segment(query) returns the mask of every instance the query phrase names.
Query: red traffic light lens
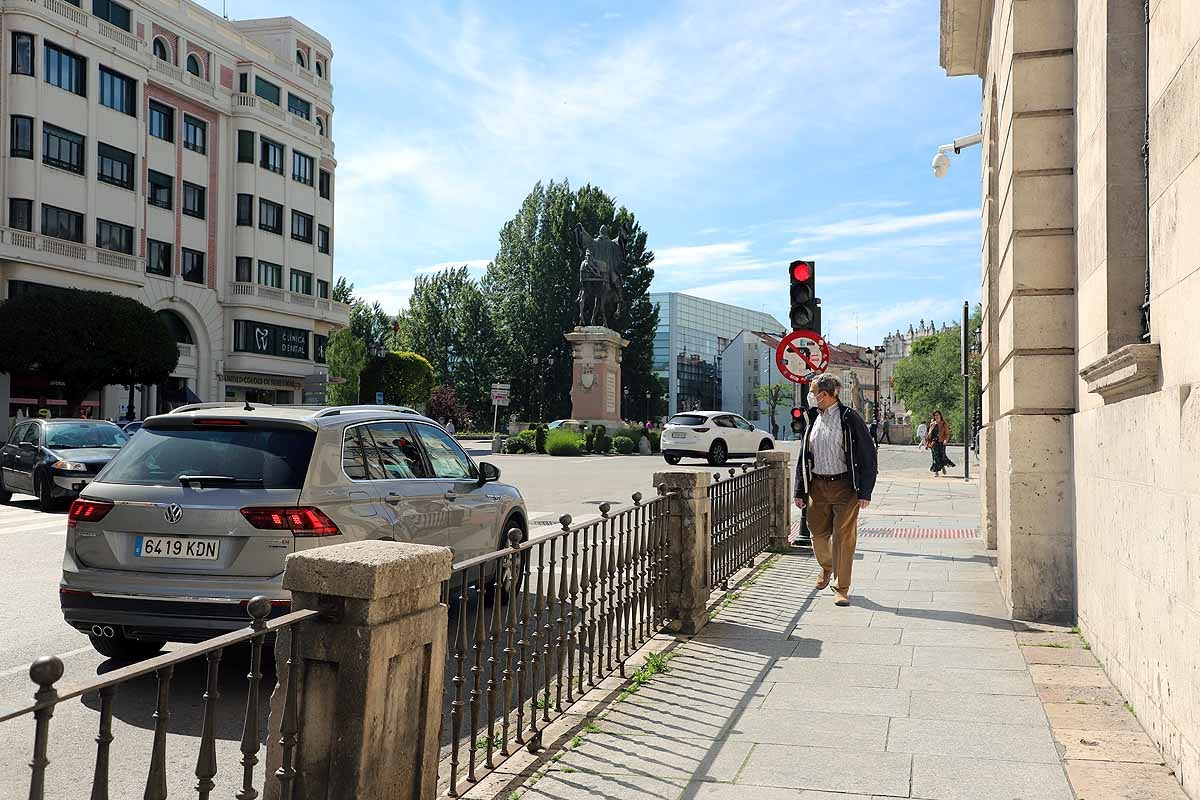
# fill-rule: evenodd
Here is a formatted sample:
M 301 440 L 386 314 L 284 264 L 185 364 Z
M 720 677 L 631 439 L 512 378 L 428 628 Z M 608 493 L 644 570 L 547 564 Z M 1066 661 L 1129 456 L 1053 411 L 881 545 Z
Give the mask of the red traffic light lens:
M 793 407 L 791 410 L 792 419 L 800 419 L 803 415 L 803 409 L 798 407 Z
M 794 280 L 800 282 L 807 282 L 812 275 L 811 265 L 807 262 L 803 261 L 792 262 L 791 269 L 791 275 Z

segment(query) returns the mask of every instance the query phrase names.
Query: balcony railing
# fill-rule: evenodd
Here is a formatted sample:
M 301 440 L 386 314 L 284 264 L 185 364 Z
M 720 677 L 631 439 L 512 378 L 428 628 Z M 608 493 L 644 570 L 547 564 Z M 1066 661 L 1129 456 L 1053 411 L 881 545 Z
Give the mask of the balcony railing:
M 124 277 L 140 277 L 144 275 L 145 264 L 144 259 L 53 237 L 7 228 L 0 228 L 0 241 L 10 257 L 20 258 L 23 251 L 46 253 L 72 260 L 102 265 L 116 270 L 117 274 L 128 273 Z
M 171 77 L 180 82 L 184 81 L 182 69 L 168 62 L 156 57 L 153 60 L 154 69 L 159 72 Z
M 327 312 L 339 320 L 348 319 L 350 306 L 332 300 L 247 282 L 229 282 L 229 292 L 232 297 L 255 297 L 289 306 L 293 306 Z
M 119 43 L 132 50 L 136 51 L 140 51 L 141 42 L 133 35 L 102 20 L 97 19 L 98 28 L 100 35 Z
M 90 16 L 76 7 L 61 0 L 43 0 L 44 7 L 70 19 L 80 26 L 89 27 Z

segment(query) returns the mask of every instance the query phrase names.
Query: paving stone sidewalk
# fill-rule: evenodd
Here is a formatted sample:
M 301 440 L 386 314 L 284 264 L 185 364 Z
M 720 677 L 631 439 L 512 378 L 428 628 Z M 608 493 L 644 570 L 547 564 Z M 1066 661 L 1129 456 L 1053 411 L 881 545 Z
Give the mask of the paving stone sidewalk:
M 1008 619 L 988 554 L 979 540 L 896 539 L 860 540 L 850 608 L 835 608 L 832 593 L 813 588 L 817 567 L 805 550 L 782 555 L 735 593 L 699 635 L 675 648 L 667 671 L 605 711 L 569 749 L 514 795 L 526 798 L 686 798 L 690 800 L 863 800 L 898 797 L 932 800 L 1068 800 L 1075 798 L 1186 798 L 1082 641 L 1060 629 L 1031 629 Z

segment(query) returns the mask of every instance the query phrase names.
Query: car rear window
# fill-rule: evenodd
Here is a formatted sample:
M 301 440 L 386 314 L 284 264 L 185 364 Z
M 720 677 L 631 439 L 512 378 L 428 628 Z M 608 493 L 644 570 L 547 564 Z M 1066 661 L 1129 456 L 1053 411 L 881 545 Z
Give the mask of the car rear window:
M 708 419 L 700 415 L 684 414 L 679 414 L 669 419 L 667 424 L 685 426 L 700 426 L 708 423 Z
M 97 480 L 109 483 L 144 485 L 177 485 L 179 475 L 225 476 L 246 479 L 261 479 L 266 489 L 298 489 L 302 487 L 314 444 L 315 432 L 303 429 L 213 428 L 170 429 L 143 427 L 114 458 Z

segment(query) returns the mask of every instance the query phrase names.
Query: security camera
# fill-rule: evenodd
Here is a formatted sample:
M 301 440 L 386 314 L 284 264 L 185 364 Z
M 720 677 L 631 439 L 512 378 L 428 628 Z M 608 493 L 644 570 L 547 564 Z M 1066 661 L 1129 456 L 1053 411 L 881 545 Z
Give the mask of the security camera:
M 940 146 L 932 162 L 932 168 L 936 178 L 944 178 L 948 171 L 951 163 L 947 153 L 952 150 L 956 155 L 960 154 L 962 149 L 982 143 L 982 134 L 974 134 L 969 136 L 957 138 L 951 143 Z
M 935 177 L 940 179 L 945 177 L 950 167 L 951 163 L 949 158 L 944 151 L 939 150 L 936 154 L 932 162 L 932 167 Z

